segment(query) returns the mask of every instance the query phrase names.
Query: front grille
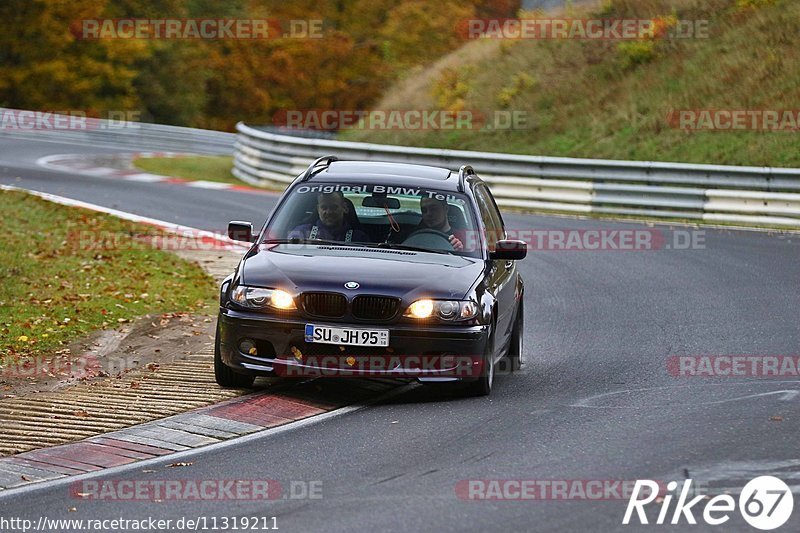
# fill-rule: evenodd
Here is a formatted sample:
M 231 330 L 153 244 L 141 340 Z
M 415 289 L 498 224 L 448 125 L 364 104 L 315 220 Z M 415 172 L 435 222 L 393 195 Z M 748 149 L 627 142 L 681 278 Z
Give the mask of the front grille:
M 323 293 L 304 293 L 302 297 L 303 307 L 306 313 L 313 316 L 339 318 L 345 315 L 347 307 L 347 300 L 342 294 L 334 293 Z
M 358 296 L 353 300 L 352 307 L 352 312 L 353 316 L 359 319 L 372 320 L 388 320 L 394 317 L 397 312 L 399 305 L 399 299 L 377 296 Z

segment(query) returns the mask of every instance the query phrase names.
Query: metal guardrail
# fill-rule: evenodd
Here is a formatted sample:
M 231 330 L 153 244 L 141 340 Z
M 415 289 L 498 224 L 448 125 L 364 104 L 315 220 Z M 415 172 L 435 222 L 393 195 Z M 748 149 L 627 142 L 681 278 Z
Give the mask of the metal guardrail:
M 800 169 L 771 168 L 564 158 L 453 150 L 420 148 L 296 137 L 265 131 L 239 123 L 234 155 L 234 174 L 244 181 L 258 185 L 285 186 L 320 155 L 334 154 L 341 159 L 403 162 L 456 169 L 469 163 L 490 186 L 499 205 L 538 211 L 585 214 L 623 215 L 722 222 L 750 225 L 768 225 L 800 227 Z
M 236 137 L 233 133 L 140 122 L 126 122 L 87 118 L 84 125 L 59 127 L 44 125 L 31 128 L 5 123 L 0 128 L 0 134 L 14 138 L 83 144 L 89 146 L 128 149 L 132 151 L 155 151 L 182 152 L 206 154 L 232 154 Z M 31 111 L 0 108 L 0 113 L 12 112 L 15 118 Z
M 244 181 L 259 185 L 285 186 L 320 155 L 335 154 L 341 159 L 405 162 L 456 169 L 470 163 L 491 187 L 500 205 L 538 211 L 689 219 L 742 224 L 800 227 L 800 169 L 749 167 L 563 158 L 409 147 L 338 141 L 306 134 L 299 136 L 237 124 L 238 134 L 147 123 L 130 123 L 125 126 L 102 120 L 88 119 L 89 127 L 81 129 L 45 129 L 33 130 L 0 128 L 0 134 L 19 138 L 82 143 L 89 146 L 122 148 L 133 151 L 165 151 L 210 154 L 234 154 L 234 174 Z

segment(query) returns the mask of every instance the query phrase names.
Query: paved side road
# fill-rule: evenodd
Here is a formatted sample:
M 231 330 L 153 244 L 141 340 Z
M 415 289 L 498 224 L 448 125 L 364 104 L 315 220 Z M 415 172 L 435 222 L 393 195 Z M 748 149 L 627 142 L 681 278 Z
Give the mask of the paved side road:
M 192 455 L 190 468 L 168 469 L 166 460 L 146 468 L 111 471 L 101 478 L 110 482 L 145 480 L 269 479 L 322 483 L 322 498 L 272 501 L 178 500 L 169 502 L 100 500 L 74 502 L 64 487 L 44 487 L 29 493 L 0 496 L 1 516 L 93 518 L 276 516 L 281 530 L 421 531 L 574 531 L 687 530 L 686 525 L 637 527 L 620 525 L 627 504 L 624 500 L 520 501 L 465 500 L 456 488 L 474 480 L 695 480 L 710 494 L 739 491 L 747 480 L 768 473 L 783 479 L 800 495 L 797 437 L 800 432 L 798 377 L 690 377 L 671 374 L 670 357 L 705 355 L 799 355 L 800 333 L 796 317 L 800 302 L 797 236 L 708 229 L 702 249 L 642 251 L 534 251 L 520 264 L 526 283 L 525 362 L 521 374 L 499 377 L 491 399 L 463 399 L 444 390 L 416 389 L 394 399 L 351 414 L 282 433 Z M 221 227 L 235 217 L 261 223 L 270 207 L 269 198 L 157 184 L 134 186 L 79 176 L 32 172 L 22 186 L 58 189 L 61 193 L 151 216 L 167 213 L 189 225 L 198 220 L 204 228 Z M 642 225 L 536 216 L 507 215 L 507 226 L 550 230 L 649 229 Z M 724 531 L 753 531 L 737 513 L 732 515 Z M 800 514 L 796 510 L 783 530 L 800 530 Z M 3 173 L 2 181 L 13 180 L 13 168 Z M 696 531 L 721 530 L 707 526 L 692 526 Z

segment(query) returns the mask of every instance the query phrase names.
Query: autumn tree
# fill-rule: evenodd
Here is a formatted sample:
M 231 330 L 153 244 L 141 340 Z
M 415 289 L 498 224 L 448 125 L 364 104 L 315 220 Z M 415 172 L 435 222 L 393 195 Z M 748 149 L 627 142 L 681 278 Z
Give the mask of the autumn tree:
M 132 110 L 141 112 L 143 118 L 159 122 L 230 130 L 238 120 L 269 123 L 276 112 L 288 109 L 364 109 L 376 101 L 393 80 L 417 66 L 430 62 L 463 44 L 455 28 L 460 19 L 478 16 L 513 16 L 519 3 L 512 0 L 443 0 L 439 2 L 414 0 L 234 0 L 223 2 L 212 0 L 4 0 L 0 5 L 0 16 L 10 30 L 0 33 L 0 106 L 36 109 Z M 208 40 L 168 40 L 112 38 L 84 39 L 79 30 L 83 19 L 118 19 L 123 18 L 186 19 L 191 18 L 231 18 L 268 19 L 286 24 L 292 20 L 323 20 L 323 38 L 299 38 Z
M 136 77 L 135 62 L 149 54 L 147 44 L 140 41 L 110 40 L 87 41 L 79 39 L 75 29 L 80 20 L 101 16 L 106 5 L 106 0 L 7 0 L 0 4 L 0 17 L 11 31 L 0 32 L 0 64 L 2 71 L 0 78 L 0 104 L 19 108 L 42 109 L 77 109 L 84 110 L 135 109 L 141 104 L 132 82 Z

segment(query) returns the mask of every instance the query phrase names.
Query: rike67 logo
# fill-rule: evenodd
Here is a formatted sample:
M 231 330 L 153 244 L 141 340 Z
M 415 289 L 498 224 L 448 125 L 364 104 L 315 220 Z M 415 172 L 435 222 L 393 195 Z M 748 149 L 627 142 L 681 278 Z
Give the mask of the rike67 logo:
M 788 485 L 780 479 L 772 476 L 760 476 L 750 481 L 745 485 L 738 498 L 738 511 L 749 525 L 761 530 L 773 530 L 785 524 L 791 516 L 793 509 L 793 496 Z M 707 499 L 702 509 L 702 519 L 708 524 L 713 526 L 725 524 L 737 507 L 737 503 L 733 496 L 726 494 L 718 495 L 709 499 L 703 494 L 690 499 L 692 480 L 688 478 L 677 495 L 678 483 L 674 481 L 668 483 L 655 524 L 681 524 L 684 519 L 687 524 L 693 525 L 698 524 L 693 512 L 700 512 L 700 502 Z M 630 524 L 635 510 L 640 525 L 650 524 L 644 507 L 659 498 L 659 485 L 653 480 L 637 480 L 630 498 L 622 523 L 626 525 Z M 674 495 L 679 496 L 672 512 L 671 520 L 667 521 Z

